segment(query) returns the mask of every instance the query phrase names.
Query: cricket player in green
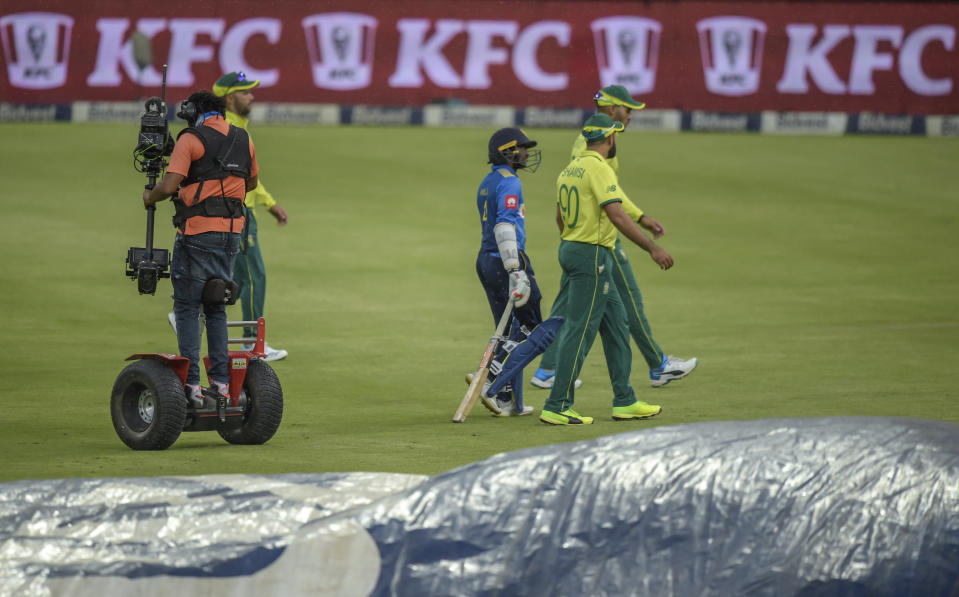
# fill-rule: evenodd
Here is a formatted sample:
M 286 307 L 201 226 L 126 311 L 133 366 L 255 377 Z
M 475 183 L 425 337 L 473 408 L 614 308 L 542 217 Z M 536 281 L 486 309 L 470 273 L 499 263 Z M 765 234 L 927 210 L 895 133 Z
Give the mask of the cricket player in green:
M 264 206 L 281 227 L 289 222 L 287 213 L 276 201 L 260 181 L 254 190 L 248 192 L 245 199 L 246 225 L 240 244 L 240 251 L 234 263 L 234 281 L 238 286 L 244 321 L 255 321 L 264 314 L 266 290 L 266 271 L 258 240 L 255 208 L 257 204 Z M 259 80 L 249 80 L 243 72 L 230 72 L 219 78 L 213 86 L 213 93 L 226 99 L 226 121 L 247 131 L 253 96 L 252 89 L 260 84 Z M 287 351 L 265 345 L 266 361 L 281 360 L 287 356 Z M 248 337 L 255 336 L 255 329 L 247 328 L 244 333 Z
M 625 306 L 631 335 L 648 365 L 651 387 L 660 387 L 689 374 L 698 365 L 698 358 L 682 359 L 665 353 L 654 340 L 650 326 L 644 311 L 642 296 L 621 241 L 617 236 L 614 252 L 615 265 L 613 278 Z M 628 126 L 632 111 L 643 109 L 645 104 L 632 98 L 627 89 L 619 85 L 611 85 L 600 90 L 593 96 L 597 111 L 606 114 L 613 120 Z M 558 343 L 554 342 L 542 355 L 538 369 L 530 379 L 530 383 L 536 387 L 548 389 L 552 387 Z M 661 223 L 646 214 L 626 197 L 622 203 L 622 208 L 630 218 L 652 234 L 655 240 L 666 232 Z M 563 315 L 566 307 L 566 297 L 561 293 L 551 307 L 551 314 Z M 578 134 L 572 149 L 573 157 L 586 152 L 586 139 Z M 606 161 L 618 178 L 619 172 L 619 162 L 614 147 Z M 582 384 L 576 380 L 576 388 Z
M 557 178 L 557 223 L 561 231 L 559 259 L 562 270 L 560 294 L 566 296 L 565 322 L 559 333 L 557 361 L 554 383 L 540 416 L 541 421 L 555 425 L 591 424 L 594 418 L 581 415 L 574 410 L 575 382 L 596 335 L 600 333 L 614 395 L 612 415 L 614 420 L 643 419 L 659 414 L 662 407 L 638 401 L 629 380 L 632 359 L 629 330 L 624 304 L 613 278 L 617 231 L 644 249 L 662 269 L 669 269 L 674 263 L 670 254 L 645 235 L 622 206 L 629 199 L 620 187 L 615 173 L 607 162 L 607 157 L 614 151 L 616 135 L 626 127 L 603 113 L 596 113 L 588 119 L 581 130 L 587 149 L 573 159 Z

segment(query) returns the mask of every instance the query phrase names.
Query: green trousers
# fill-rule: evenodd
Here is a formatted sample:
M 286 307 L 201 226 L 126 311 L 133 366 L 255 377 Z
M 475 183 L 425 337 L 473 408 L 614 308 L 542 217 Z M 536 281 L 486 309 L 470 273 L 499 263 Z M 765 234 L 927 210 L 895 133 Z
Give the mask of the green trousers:
M 626 253 L 618 236 L 612 258 L 614 257 L 613 280 L 625 307 L 629 326 L 629 332 L 647 363 L 649 369 L 655 369 L 661 366 L 664 354 L 653 338 L 649 323 L 644 312 L 642 297 Z M 557 343 L 553 342 L 542 355 L 539 368 L 549 370 L 556 370 Z M 561 290 L 551 308 L 550 316 L 563 316 L 567 305 L 567 297 Z
M 240 251 L 237 255 L 234 264 L 233 281 L 238 285 L 243 317 L 244 321 L 253 321 L 263 316 L 264 312 L 266 287 L 266 272 L 257 237 L 257 222 L 255 218 L 253 209 L 246 208 L 246 223 L 240 244 Z M 244 328 L 245 337 L 254 337 L 256 333 L 256 328 Z
M 559 412 L 572 408 L 574 403 L 574 384 L 597 333 L 600 333 L 614 395 L 613 406 L 628 406 L 637 400 L 629 380 L 632 359 L 626 313 L 622 300 L 612 278 L 616 263 L 611 250 L 601 246 L 576 242 L 562 241 L 559 250 L 559 260 L 562 270 L 560 294 L 566 294 L 567 306 L 563 313 L 565 320 L 557 338 L 557 361 L 554 385 L 544 406 L 545 410 Z

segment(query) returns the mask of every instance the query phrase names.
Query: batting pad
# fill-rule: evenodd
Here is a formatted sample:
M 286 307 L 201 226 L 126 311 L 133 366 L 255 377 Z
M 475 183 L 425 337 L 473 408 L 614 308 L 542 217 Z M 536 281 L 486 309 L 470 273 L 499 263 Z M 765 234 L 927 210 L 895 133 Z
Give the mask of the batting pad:
M 490 397 L 494 396 L 515 376 L 530 362 L 543 352 L 555 338 L 564 320 L 562 317 L 550 317 L 535 328 L 525 340 L 514 347 L 502 361 L 502 368 L 486 391 L 486 395 Z

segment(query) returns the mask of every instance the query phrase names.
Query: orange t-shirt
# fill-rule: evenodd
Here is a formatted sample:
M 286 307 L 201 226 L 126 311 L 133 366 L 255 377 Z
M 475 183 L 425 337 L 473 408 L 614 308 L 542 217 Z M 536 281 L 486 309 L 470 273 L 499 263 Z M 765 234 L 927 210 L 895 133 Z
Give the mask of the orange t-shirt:
M 187 176 L 192 163 L 204 155 L 205 149 L 202 142 L 196 135 L 187 133 L 179 138 L 171 155 L 168 172 Z M 185 230 L 180 230 L 186 235 L 194 235 L 206 232 L 230 232 L 241 233 L 244 225 L 244 217 L 233 218 L 196 216 L 186 221 Z M 199 199 L 215 196 L 222 196 L 236 198 L 242 202 L 246 194 L 246 180 L 234 175 L 230 175 L 222 181 L 222 191 L 220 181 L 210 180 L 204 182 Z M 204 119 L 200 126 L 209 126 L 225 135 L 229 133 L 229 123 L 219 115 Z M 187 206 L 192 206 L 199 182 L 179 188 L 178 194 Z M 250 139 L 249 148 L 252 159 L 250 177 L 258 175 L 258 166 L 252 141 Z

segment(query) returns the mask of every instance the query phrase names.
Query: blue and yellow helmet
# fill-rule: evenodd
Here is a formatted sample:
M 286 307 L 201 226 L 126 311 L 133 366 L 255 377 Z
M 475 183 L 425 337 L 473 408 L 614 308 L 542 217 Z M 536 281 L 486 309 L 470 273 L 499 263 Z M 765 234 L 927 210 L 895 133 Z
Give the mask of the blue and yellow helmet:
M 541 152 L 537 150 L 529 151 L 527 159 L 522 162 L 519 161 L 519 147 L 530 149 L 536 146 L 537 142 L 530 139 L 522 129 L 514 127 L 508 127 L 496 131 L 490 138 L 488 149 L 489 163 L 494 165 L 503 164 L 508 165 L 515 169 L 524 168 L 534 173 L 541 161 Z

